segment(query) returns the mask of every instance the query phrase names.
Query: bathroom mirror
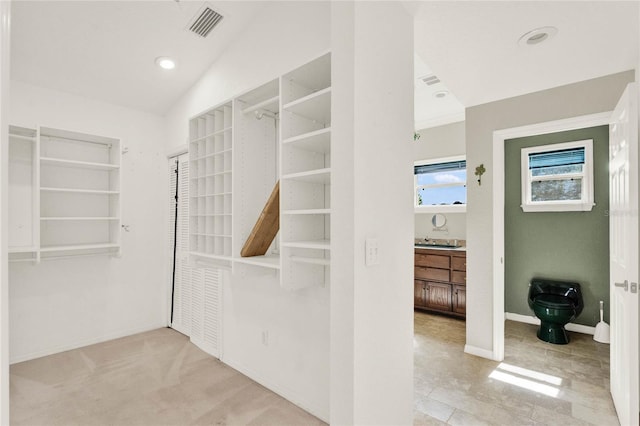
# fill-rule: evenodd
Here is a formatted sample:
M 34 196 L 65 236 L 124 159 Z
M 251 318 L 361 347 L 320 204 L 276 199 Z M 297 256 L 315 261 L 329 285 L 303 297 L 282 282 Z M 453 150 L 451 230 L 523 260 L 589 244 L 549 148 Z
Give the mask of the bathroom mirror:
M 435 228 L 440 228 L 446 225 L 446 217 L 442 214 L 439 213 L 432 216 L 432 223 Z

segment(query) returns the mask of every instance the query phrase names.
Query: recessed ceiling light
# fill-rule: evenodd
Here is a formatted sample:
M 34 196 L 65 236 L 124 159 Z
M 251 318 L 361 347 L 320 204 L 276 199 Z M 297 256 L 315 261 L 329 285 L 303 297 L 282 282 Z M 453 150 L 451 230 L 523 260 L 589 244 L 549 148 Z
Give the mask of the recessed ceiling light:
M 436 98 L 441 99 L 446 97 L 450 93 L 446 90 L 441 90 L 436 92 L 432 95 Z
M 168 57 L 158 57 L 155 59 L 155 63 L 160 67 L 167 70 L 173 69 L 177 66 L 174 60 Z
M 521 36 L 518 41 L 518 44 L 524 46 L 529 46 L 539 44 L 551 38 L 557 34 L 558 30 L 556 27 L 548 26 L 537 28 L 526 33 Z

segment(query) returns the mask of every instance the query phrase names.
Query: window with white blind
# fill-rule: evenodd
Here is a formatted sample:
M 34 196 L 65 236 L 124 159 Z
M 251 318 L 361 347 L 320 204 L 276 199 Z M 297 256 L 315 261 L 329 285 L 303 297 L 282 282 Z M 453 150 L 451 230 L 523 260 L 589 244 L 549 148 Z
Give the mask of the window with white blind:
M 453 157 L 434 160 L 421 161 L 414 164 L 414 205 L 417 212 L 452 211 L 464 211 L 466 207 L 466 162 L 464 157 Z
M 521 149 L 522 197 L 522 209 L 526 212 L 590 211 L 594 204 L 592 139 L 565 143 L 532 147 Z

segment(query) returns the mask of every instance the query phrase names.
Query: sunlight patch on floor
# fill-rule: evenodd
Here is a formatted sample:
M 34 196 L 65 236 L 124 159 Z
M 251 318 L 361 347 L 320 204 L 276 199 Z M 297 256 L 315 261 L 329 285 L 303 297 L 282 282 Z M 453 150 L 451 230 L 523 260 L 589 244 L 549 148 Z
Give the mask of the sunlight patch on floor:
M 546 395 L 552 397 L 557 398 L 560 392 L 559 386 L 562 384 L 562 378 L 535 371 L 505 363 L 501 363 L 488 377 L 497 380 L 528 390 Z

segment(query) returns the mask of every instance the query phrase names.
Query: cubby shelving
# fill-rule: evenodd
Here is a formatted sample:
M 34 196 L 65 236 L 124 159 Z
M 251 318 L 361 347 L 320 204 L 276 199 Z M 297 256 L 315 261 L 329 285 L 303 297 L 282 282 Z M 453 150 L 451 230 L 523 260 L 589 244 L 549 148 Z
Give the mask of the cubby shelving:
M 282 105 L 280 161 L 281 169 L 281 235 L 282 259 L 281 286 L 291 289 L 315 285 L 326 285 L 329 280 L 331 203 L 330 197 L 331 175 L 331 54 L 326 54 L 281 77 L 281 97 Z
M 190 183 L 189 192 L 190 196 L 189 205 L 190 218 L 189 231 L 189 252 L 198 260 L 224 267 L 231 267 L 232 246 L 233 160 L 233 110 L 231 101 L 209 110 L 191 119 L 189 125 Z
M 114 255 L 120 255 L 121 223 L 120 176 L 121 147 L 118 139 L 44 127 L 39 127 L 39 180 L 38 184 L 39 202 L 39 220 L 40 246 L 41 258 L 79 254 L 95 254 L 106 253 Z

